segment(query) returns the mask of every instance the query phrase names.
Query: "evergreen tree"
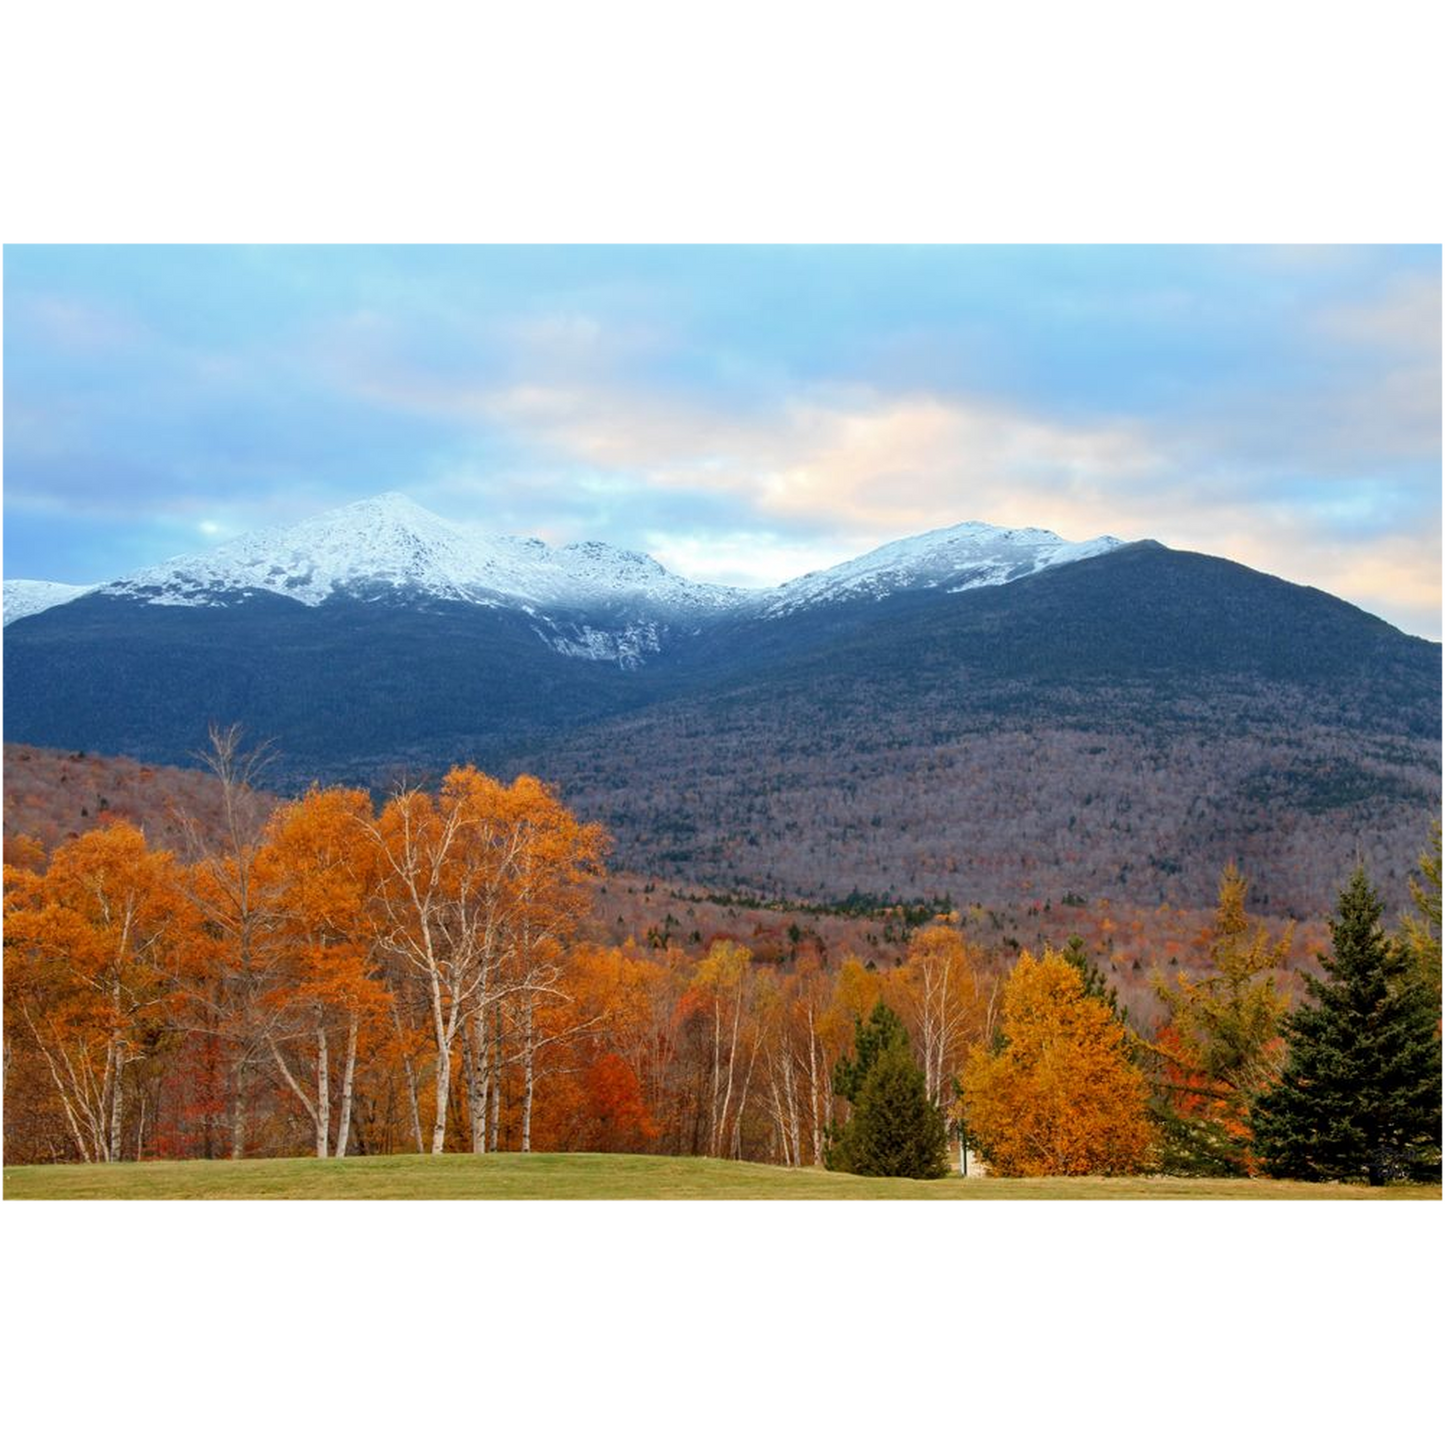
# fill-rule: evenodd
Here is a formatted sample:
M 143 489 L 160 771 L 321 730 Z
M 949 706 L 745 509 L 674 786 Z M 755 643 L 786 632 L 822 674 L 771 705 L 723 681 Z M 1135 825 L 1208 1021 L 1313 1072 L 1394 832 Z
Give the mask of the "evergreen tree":
M 1256 1142 L 1269 1173 L 1308 1180 L 1366 1178 L 1375 1186 L 1392 1178 L 1437 1179 L 1440 1175 L 1441 1107 L 1441 1054 L 1434 997 L 1413 970 L 1408 953 L 1387 939 L 1378 924 L 1383 907 L 1360 868 L 1339 898 L 1336 918 L 1331 921 L 1332 955 L 1320 958 L 1327 978 L 1306 980 L 1310 999 L 1286 1019 L 1282 1030 L 1291 1050 L 1280 1081 L 1258 1099 L 1252 1113 Z
M 906 1031 L 897 1015 L 880 1001 L 866 1023 L 859 1019 L 855 1025 L 854 1056 L 840 1059 L 835 1069 L 835 1092 L 854 1106 L 845 1125 L 830 1131 L 824 1160 L 829 1169 L 873 1176 L 936 1178 L 948 1173 L 946 1130 L 942 1113 L 928 1098 L 924 1073 L 913 1060 Z
M 1083 983 L 1085 997 L 1094 998 L 1104 1003 L 1121 1023 L 1127 1024 L 1128 1010 L 1119 1008 L 1116 988 L 1108 984 L 1102 971 L 1089 955 L 1083 939 L 1078 934 L 1071 934 L 1059 956 L 1078 972 Z
M 855 1105 L 864 1080 L 878 1058 L 893 1043 L 900 1042 L 906 1047 L 908 1043 L 907 1031 L 899 1016 L 880 1000 L 874 1007 L 866 1022 L 856 1018 L 853 1056 L 845 1055 L 838 1060 L 834 1070 L 834 1094 Z

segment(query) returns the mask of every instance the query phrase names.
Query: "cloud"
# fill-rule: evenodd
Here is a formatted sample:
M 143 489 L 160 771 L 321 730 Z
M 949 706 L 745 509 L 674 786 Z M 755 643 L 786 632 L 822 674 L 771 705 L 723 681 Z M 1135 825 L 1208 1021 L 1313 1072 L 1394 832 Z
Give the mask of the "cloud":
M 687 575 L 748 583 L 775 582 L 908 534 L 967 519 L 1049 527 L 1074 540 L 1108 532 L 1224 555 L 1337 593 L 1424 631 L 1438 632 L 1440 484 L 1440 289 L 1438 248 L 862 248 L 811 248 L 23 249 L 7 259 L 6 512 L 31 518 L 12 553 L 36 576 L 74 518 L 114 524 L 116 547 L 173 551 L 204 522 L 233 532 L 393 488 L 491 529 L 644 546 Z M 95 552 L 113 541 L 97 526 Z
M 1202 426 L 1130 419 L 1065 422 L 992 399 L 913 393 L 893 396 L 864 386 L 811 387 L 764 413 L 726 411 L 703 400 L 602 382 L 461 388 L 413 378 L 401 386 L 371 390 L 372 399 L 505 432 L 521 450 L 543 456 L 574 491 L 626 498 L 635 530 L 660 560 L 687 576 L 752 585 L 772 584 L 904 535 L 965 520 L 1050 528 L 1074 540 L 1106 533 L 1212 553 L 1344 596 L 1433 634 L 1440 589 L 1438 496 L 1409 479 L 1361 477 L 1338 464 L 1336 477 L 1292 469 L 1267 451 L 1230 453 Z M 686 499 L 704 499 L 731 520 L 700 527 Z M 668 496 L 676 504 L 672 525 L 651 522 Z

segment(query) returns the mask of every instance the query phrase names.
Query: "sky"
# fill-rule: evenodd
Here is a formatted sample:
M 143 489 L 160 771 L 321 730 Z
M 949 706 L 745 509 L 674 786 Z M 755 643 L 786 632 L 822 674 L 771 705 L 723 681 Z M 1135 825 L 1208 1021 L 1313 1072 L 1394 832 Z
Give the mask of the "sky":
M 968 520 L 1051 529 L 1074 541 L 1106 533 L 1220 555 L 1345 598 L 1419 636 L 1441 637 L 1441 252 L 1439 247 L 206 247 L 8 246 L 4 249 L 4 575 L 88 583 L 385 491 L 401 491 L 445 517 L 558 543 L 588 538 L 646 551 L 685 577 L 744 585 L 770 585 L 904 536 Z

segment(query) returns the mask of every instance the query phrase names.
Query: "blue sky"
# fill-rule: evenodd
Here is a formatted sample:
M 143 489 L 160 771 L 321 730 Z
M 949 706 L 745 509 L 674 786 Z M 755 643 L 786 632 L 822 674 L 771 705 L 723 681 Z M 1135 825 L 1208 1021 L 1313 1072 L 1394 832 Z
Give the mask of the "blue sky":
M 645 550 L 689 577 L 748 584 L 772 583 L 902 536 L 968 519 L 1048 527 L 1076 540 L 1106 532 L 1219 554 L 1338 594 L 1420 635 L 1440 637 L 1440 248 L 960 247 L 5 248 L 5 574 L 85 583 L 385 490 L 400 490 L 444 515 L 559 542 L 591 536 Z

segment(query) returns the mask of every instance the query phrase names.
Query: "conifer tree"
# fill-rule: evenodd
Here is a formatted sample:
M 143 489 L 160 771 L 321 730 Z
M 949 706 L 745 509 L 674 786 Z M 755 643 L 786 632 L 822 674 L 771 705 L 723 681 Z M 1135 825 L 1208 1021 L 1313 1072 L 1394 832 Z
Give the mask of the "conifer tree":
M 1128 1008 L 1121 1009 L 1117 1000 L 1117 989 L 1107 983 L 1103 972 L 1089 955 L 1083 939 L 1077 934 L 1071 934 L 1059 956 L 1078 972 L 1084 987 L 1084 996 L 1097 999 L 1105 1004 L 1120 1022 L 1127 1023 Z
M 1283 1023 L 1291 1054 L 1279 1083 L 1259 1098 L 1252 1112 L 1256 1144 L 1270 1174 L 1307 1180 L 1365 1178 L 1374 1186 L 1393 1178 L 1439 1179 L 1441 1128 L 1441 1056 L 1435 1002 L 1424 982 L 1414 974 L 1407 952 L 1386 938 L 1379 925 L 1382 903 L 1359 868 L 1340 897 L 1331 925 L 1332 953 L 1321 958 L 1326 978 L 1306 980 L 1310 999 Z
M 881 1000 L 873 1008 L 866 1022 L 860 1018 L 855 1019 L 855 1033 L 853 1054 L 840 1057 L 834 1069 L 834 1092 L 839 1097 L 855 1105 L 863 1083 L 876 1060 L 892 1044 L 900 1041 L 906 1046 L 908 1042 L 907 1032 L 899 1016 Z
M 882 1002 L 876 1005 L 866 1024 L 860 1018 L 855 1025 L 854 1056 L 840 1059 L 835 1070 L 834 1092 L 854 1105 L 848 1122 L 831 1132 L 824 1163 L 830 1169 L 872 1176 L 936 1178 L 948 1173 L 946 1130 L 942 1113 L 928 1097 L 924 1073 L 913 1059 L 906 1031 L 897 1015 Z
M 1212 969 L 1200 975 L 1179 974 L 1172 985 L 1156 974 L 1153 988 L 1169 1011 L 1150 1049 L 1156 1088 L 1153 1110 L 1161 1132 L 1162 1166 L 1170 1173 L 1216 1175 L 1249 1173 L 1252 1167 L 1251 1100 L 1277 1079 L 1282 1052 L 1280 1026 L 1288 1005 L 1273 978 L 1285 966 L 1292 940 L 1292 926 L 1276 941 L 1245 912 L 1248 882 L 1231 862 L 1221 875 L 1209 949 Z

